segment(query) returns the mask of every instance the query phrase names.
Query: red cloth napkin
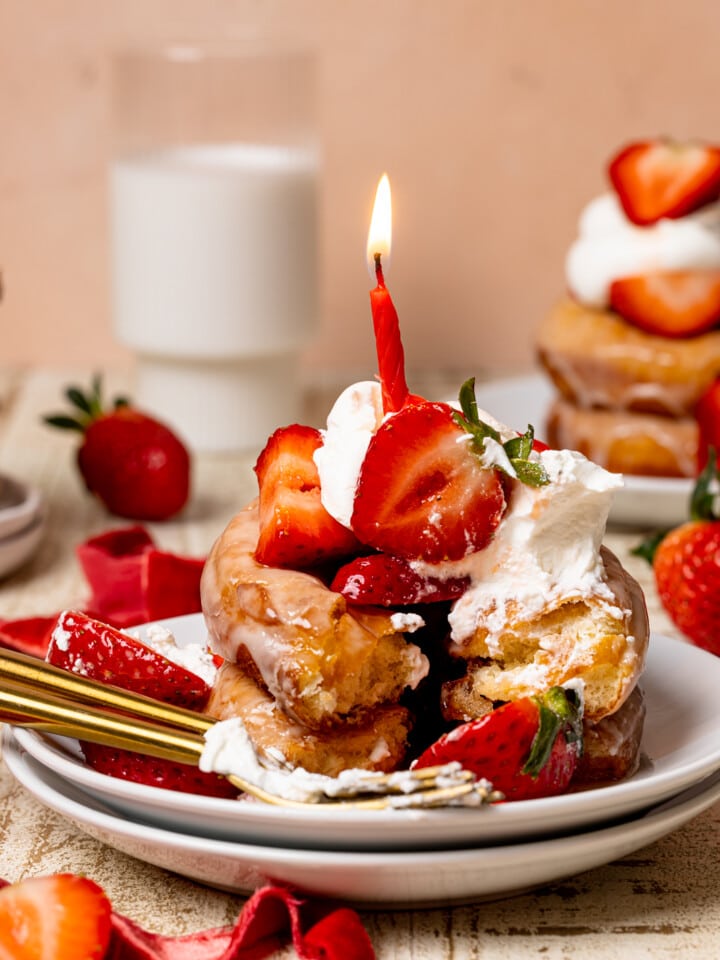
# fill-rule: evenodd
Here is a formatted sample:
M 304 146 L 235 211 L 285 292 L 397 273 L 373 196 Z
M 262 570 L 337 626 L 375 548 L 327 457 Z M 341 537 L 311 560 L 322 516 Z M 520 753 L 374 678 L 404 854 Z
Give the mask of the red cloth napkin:
M 137 525 L 107 531 L 80 544 L 75 550 L 90 589 L 88 604 L 84 611 L 95 618 L 121 629 L 142 623 L 200 611 L 200 579 L 205 559 L 184 556 L 158 549 L 146 528 Z M 51 615 L 0 621 L 0 646 L 45 658 L 51 633 L 60 611 Z

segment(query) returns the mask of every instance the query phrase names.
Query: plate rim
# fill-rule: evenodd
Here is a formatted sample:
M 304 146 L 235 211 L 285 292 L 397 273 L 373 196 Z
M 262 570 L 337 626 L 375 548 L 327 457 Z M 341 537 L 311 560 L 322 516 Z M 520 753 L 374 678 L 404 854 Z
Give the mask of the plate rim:
M 397 811 L 334 811 L 333 826 L 352 826 L 361 832 L 371 826 L 378 826 L 391 835 L 390 840 L 355 837 L 352 844 L 392 845 L 396 850 L 411 841 L 397 838 L 396 827 L 402 822 L 418 831 L 424 822 L 440 831 L 444 842 L 498 843 L 521 836 L 554 833 L 630 814 L 676 794 L 720 768 L 720 736 L 718 732 L 718 743 L 713 753 L 684 763 L 676 770 L 667 770 L 558 796 L 483 808 L 481 821 L 477 810 Z M 117 779 L 88 768 L 77 759 L 69 759 L 40 733 L 29 729 L 13 728 L 17 733 L 20 745 L 40 763 L 74 784 L 119 806 L 124 802 L 136 809 L 149 805 L 152 819 L 157 819 L 157 811 L 165 811 L 167 821 L 200 818 L 205 823 L 210 812 L 217 817 L 235 819 L 238 801 L 196 796 Z M 320 814 L 327 829 L 329 810 L 289 811 L 279 807 L 248 803 L 243 808 L 243 822 L 232 829 L 217 827 L 211 833 L 245 837 L 282 826 L 289 832 L 316 825 Z M 679 648 L 704 663 L 708 657 L 720 668 L 720 662 L 711 654 L 671 637 L 653 633 L 650 642 L 646 672 L 653 667 L 653 650 L 661 650 L 656 656 L 666 657 Z M 191 634 L 195 626 L 202 621 L 202 613 L 158 621 L 175 632 Z M 473 817 L 470 830 L 468 813 Z M 463 822 L 454 815 L 462 813 Z
M 338 867 L 351 895 L 339 891 L 339 899 L 391 909 L 470 902 L 486 896 L 509 895 L 607 864 L 676 830 L 720 800 L 720 770 L 672 798 L 632 818 L 613 825 L 558 838 L 489 847 L 412 851 L 352 851 L 270 847 L 182 834 L 172 830 L 143 824 L 105 810 L 90 807 L 74 798 L 75 787 L 44 768 L 24 752 L 8 727 L 3 733 L 3 745 L 9 771 L 40 803 L 74 823 L 80 830 L 127 854 L 117 837 L 147 846 L 163 844 L 167 851 L 197 852 L 232 860 L 249 859 L 261 874 L 263 866 L 282 863 L 286 868 L 298 868 L 314 876 Z M 496 886 L 472 890 L 451 897 L 415 895 L 400 901 L 372 895 L 379 871 L 383 871 L 384 880 L 412 871 L 416 884 L 423 871 L 432 873 L 451 870 L 454 877 L 467 878 L 473 869 L 491 877 Z M 498 882 L 498 871 L 518 870 L 538 861 L 554 865 L 527 884 Z M 364 898 L 357 886 L 370 871 L 374 881 Z M 166 870 L 184 871 L 164 862 L 150 857 L 145 861 Z M 212 878 L 183 873 L 199 882 L 213 885 Z M 250 886 L 234 888 L 250 890 Z

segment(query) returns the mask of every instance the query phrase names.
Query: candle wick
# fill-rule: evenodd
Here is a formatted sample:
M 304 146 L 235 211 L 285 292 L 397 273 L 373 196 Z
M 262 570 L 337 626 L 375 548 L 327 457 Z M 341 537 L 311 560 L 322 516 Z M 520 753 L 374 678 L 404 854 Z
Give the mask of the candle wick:
M 374 255 L 375 267 L 376 279 L 379 286 L 384 287 L 385 285 L 383 272 L 381 262 L 381 254 L 377 251 Z

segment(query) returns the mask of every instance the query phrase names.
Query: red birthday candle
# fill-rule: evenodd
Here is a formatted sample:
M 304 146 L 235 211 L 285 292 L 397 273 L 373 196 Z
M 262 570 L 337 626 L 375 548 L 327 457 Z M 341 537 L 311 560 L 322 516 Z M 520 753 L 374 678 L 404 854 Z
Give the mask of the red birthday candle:
M 389 256 L 391 244 L 391 202 L 389 181 L 385 173 L 378 185 L 368 238 L 367 252 L 369 261 L 374 263 L 377 286 L 370 292 L 370 296 L 378 363 L 378 373 L 382 388 L 383 408 L 385 413 L 395 412 L 401 408 L 407 400 L 409 392 L 405 376 L 404 355 L 397 312 L 385 284 L 381 260 L 382 255 Z

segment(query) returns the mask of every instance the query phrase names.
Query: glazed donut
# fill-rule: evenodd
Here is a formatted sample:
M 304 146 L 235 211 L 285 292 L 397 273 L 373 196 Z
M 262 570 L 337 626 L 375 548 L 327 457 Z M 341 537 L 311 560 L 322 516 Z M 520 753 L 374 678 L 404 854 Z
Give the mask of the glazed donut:
M 546 424 L 546 438 L 551 447 L 576 450 L 610 471 L 633 475 L 668 477 L 694 477 L 696 473 L 697 455 L 699 439 L 697 421 L 691 417 L 674 418 L 646 413 L 584 408 L 565 400 L 555 400 L 549 409 Z
M 638 684 L 618 711 L 593 724 L 584 719 L 583 726 L 583 752 L 572 781 L 578 785 L 600 782 L 614 782 L 633 775 L 639 767 L 641 756 L 641 742 L 646 712 L 645 698 L 642 689 Z
M 258 538 L 258 503 L 253 503 L 231 521 L 210 550 L 201 579 L 201 601 L 211 649 L 232 663 L 237 662 L 263 684 L 288 716 L 316 731 L 383 704 L 396 702 L 406 688 L 414 688 L 428 671 L 428 660 L 418 647 L 406 640 L 404 631 L 412 628 L 412 618 L 371 607 L 348 607 L 345 598 L 308 573 L 262 565 L 253 558 Z
M 487 628 L 480 622 L 471 640 L 450 646 L 451 655 L 468 662 L 465 676 L 444 683 L 442 694 L 443 715 L 447 721 L 468 719 L 487 710 L 487 702 L 507 701 L 538 694 L 553 686 L 581 680 L 584 693 L 584 714 L 589 722 L 595 723 L 618 710 L 633 690 L 644 667 L 649 637 L 648 613 L 641 588 L 610 551 L 601 547 L 606 581 L 616 601 L 615 607 L 605 599 L 569 600 L 529 620 L 510 624 L 489 646 Z
M 240 717 L 254 746 L 259 754 L 292 767 L 300 766 L 311 772 L 334 776 L 346 768 L 392 771 L 401 764 L 405 755 L 411 720 L 408 710 L 398 705 L 379 706 L 351 722 L 346 722 L 322 731 L 312 731 L 286 715 L 270 694 L 238 665 L 226 661 L 221 667 L 204 712 L 218 720 Z
M 672 338 L 651 335 L 626 322 L 614 312 L 585 307 L 567 299 L 556 306 L 537 330 L 536 345 L 538 359 L 563 397 L 579 406 L 629 410 L 679 417 L 691 417 L 698 399 L 720 373 L 720 330 L 716 329 L 694 337 Z

